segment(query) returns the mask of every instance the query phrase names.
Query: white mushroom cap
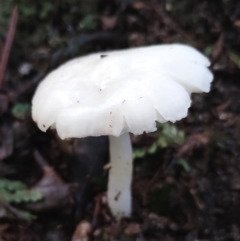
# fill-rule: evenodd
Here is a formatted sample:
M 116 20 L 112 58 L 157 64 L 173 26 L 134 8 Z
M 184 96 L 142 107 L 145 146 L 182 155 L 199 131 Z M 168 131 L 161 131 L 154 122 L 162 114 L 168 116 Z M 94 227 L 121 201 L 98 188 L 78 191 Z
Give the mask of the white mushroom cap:
M 213 76 L 207 67 L 211 64 L 208 59 L 192 47 L 177 44 L 136 48 L 128 50 L 109 52 L 101 54 L 94 54 L 84 57 L 77 58 L 68 62 L 49 74 L 40 84 L 33 99 L 32 111 L 33 117 L 42 131 L 46 131 L 49 127 L 56 128 L 58 133 L 61 138 L 109 135 L 118 136 L 125 132 L 130 132 L 134 134 L 140 134 L 144 132 L 151 132 L 156 130 L 156 121 L 162 122 L 169 121 L 175 122 L 186 116 L 191 102 L 190 96 L 191 92 L 208 92 Z

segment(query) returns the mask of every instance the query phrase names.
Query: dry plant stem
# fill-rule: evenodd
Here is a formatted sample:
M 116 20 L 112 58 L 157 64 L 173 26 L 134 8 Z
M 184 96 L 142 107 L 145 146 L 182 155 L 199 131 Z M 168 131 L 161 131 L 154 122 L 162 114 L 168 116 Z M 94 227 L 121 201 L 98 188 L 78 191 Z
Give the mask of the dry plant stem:
M 19 8 L 15 7 L 12 12 L 9 28 L 6 39 L 5 44 L 3 48 L 2 53 L 0 64 L 0 88 L 1 88 L 5 71 L 7 64 L 9 56 L 15 33 L 18 17 L 18 9 Z
M 147 198 L 150 190 L 157 180 L 161 172 L 163 172 L 163 170 L 162 165 L 161 165 L 153 176 L 150 180 L 147 186 L 143 191 L 142 193 L 143 203 L 144 206 L 147 205 Z
M 132 199 L 131 194 L 132 172 L 133 166 L 132 153 L 132 149 L 130 137 L 129 133 L 125 133 L 118 137 L 109 136 L 110 148 L 110 159 L 111 167 L 109 173 L 108 189 L 107 193 L 108 203 L 110 209 L 115 218 L 119 221 L 123 217 L 129 217 L 131 214 L 131 208 Z
M 93 215 L 92 223 L 92 227 L 95 228 L 97 227 L 98 217 L 101 211 L 101 206 L 102 198 L 104 194 L 103 193 L 99 194 L 99 195 L 95 197 L 95 205 Z
M 198 40 L 197 42 L 194 35 L 190 33 L 189 33 L 182 28 L 177 21 L 176 21 L 167 13 L 165 9 L 164 4 L 158 4 L 158 2 L 154 1 L 152 7 L 158 16 L 161 18 L 165 25 L 171 29 L 175 30 L 178 33 L 184 38 L 192 44 L 197 47 L 202 47 L 200 46 Z

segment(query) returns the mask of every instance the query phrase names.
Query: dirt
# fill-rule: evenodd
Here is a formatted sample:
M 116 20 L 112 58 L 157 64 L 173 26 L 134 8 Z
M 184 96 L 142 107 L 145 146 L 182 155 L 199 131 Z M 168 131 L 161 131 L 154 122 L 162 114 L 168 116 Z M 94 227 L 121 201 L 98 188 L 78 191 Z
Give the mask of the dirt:
M 0 240 L 8 241 L 23 240 L 65 241 L 70 240 L 86 240 L 103 241 L 107 240 L 166 241 L 234 241 L 240 240 L 240 112 L 240 2 L 236 0 L 222 1 L 169 0 L 163 1 L 100 0 L 87 2 L 81 1 L 58 1 L 49 4 L 44 1 L 40 4 L 22 0 L 18 4 L 19 16 L 16 32 L 0 94 L 0 177 L 20 181 L 26 184 L 30 190 L 36 190 L 44 194 L 44 200 L 17 204 L 5 204 L 0 197 Z M 133 148 L 144 151 L 144 155 L 135 159 L 133 186 L 133 214 L 131 218 L 123 220 L 119 226 L 115 223 L 106 204 L 107 168 L 103 169 L 108 162 L 108 137 L 78 139 L 62 141 L 52 129 L 43 134 L 33 122 L 30 112 L 31 100 L 37 85 L 47 73 L 65 61 L 74 57 L 102 50 L 109 50 L 176 42 L 193 45 L 209 57 L 212 63 L 211 68 L 214 78 L 210 93 L 192 95 L 193 102 L 187 117 L 175 124 L 176 128 L 184 133 L 184 142 L 170 142 L 150 153 L 146 151 L 162 135 L 161 131 L 140 136 L 132 136 Z M 0 54 L 4 46 L 11 11 L 16 3 L 12 0 L 8 4 L 0 0 L 0 7 L 5 11 L 0 12 Z M 18 216 L 17 209 L 27 211 L 37 218 L 32 221 Z M 3 211 L 14 215 L 2 215 Z

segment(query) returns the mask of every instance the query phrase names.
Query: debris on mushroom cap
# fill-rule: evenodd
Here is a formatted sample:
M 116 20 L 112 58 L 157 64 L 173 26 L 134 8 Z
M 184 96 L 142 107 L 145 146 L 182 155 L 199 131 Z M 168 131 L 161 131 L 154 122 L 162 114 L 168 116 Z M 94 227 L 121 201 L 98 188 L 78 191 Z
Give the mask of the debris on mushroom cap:
M 191 92 L 208 92 L 213 76 L 207 67 L 211 64 L 208 59 L 192 47 L 178 44 L 171 44 L 137 48 L 126 50 L 94 54 L 84 57 L 77 58 L 68 62 L 49 74 L 40 84 L 33 99 L 32 114 L 40 129 L 45 132 L 49 127 L 55 127 L 61 138 L 107 135 L 118 136 L 125 132 L 131 132 L 136 135 L 145 132 L 151 132 L 156 130 L 156 121 L 162 122 L 169 121 L 175 122 L 186 116 L 191 102 L 190 96 Z

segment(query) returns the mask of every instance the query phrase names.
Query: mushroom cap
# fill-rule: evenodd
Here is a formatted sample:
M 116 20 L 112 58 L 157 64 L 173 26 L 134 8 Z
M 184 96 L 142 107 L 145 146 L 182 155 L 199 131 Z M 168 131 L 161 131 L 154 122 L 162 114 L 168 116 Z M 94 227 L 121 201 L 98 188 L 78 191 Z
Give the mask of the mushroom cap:
M 40 83 L 32 100 L 32 116 L 42 131 L 46 131 L 49 127 L 55 128 L 61 138 L 109 135 L 118 136 L 125 132 L 130 132 L 134 134 L 140 134 L 144 132 L 152 132 L 156 130 L 156 121 L 161 122 L 169 121 L 174 122 L 186 116 L 191 103 L 190 94 L 194 92 L 208 92 L 213 76 L 207 67 L 211 64 L 209 60 L 194 48 L 179 44 L 170 44 L 136 48 L 125 50 L 94 54 L 69 61 L 47 75 L 45 79 Z

